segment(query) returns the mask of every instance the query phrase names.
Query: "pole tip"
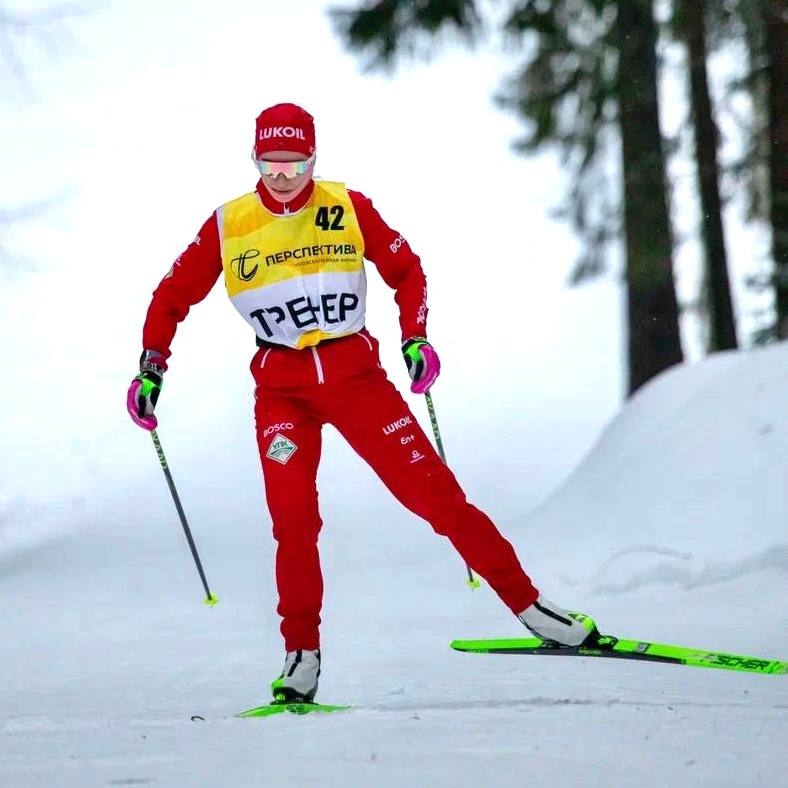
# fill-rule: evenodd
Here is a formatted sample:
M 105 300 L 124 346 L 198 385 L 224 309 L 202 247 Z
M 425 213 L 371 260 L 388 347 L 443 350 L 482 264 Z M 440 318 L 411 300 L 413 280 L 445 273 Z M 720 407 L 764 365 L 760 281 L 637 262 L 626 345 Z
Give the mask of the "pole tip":
M 481 581 L 477 578 L 473 578 L 466 581 L 468 586 L 473 590 L 477 589 L 481 587 Z
M 212 607 L 216 605 L 219 601 L 218 598 L 211 594 L 205 598 L 204 603 L 205 604 Z

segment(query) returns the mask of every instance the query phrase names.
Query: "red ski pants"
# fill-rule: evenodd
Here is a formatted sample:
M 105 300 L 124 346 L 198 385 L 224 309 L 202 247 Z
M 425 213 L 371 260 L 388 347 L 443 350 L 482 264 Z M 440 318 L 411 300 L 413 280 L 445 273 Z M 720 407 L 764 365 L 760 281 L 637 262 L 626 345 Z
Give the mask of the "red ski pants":
M 448 538 L 468 565 L 489 584 L 515 614 L 534 603 L 539 593 L 521 567 L 512 547 L 486 515 L 469 503 L 451 471 L 444 465 L 404 401 L 380 366 L 377 341 L 364 330 L 347 338 L 325 341 L 313 349 L 260 348 L 251 365 L 256 384 L 255 419 L 267 501 L 276 542 L 276 577 L 282 633 L 287 651 L 318 648 L 323 586 L 317 543 L 321 526 L 316 479 L 321 449 L 321 426 L 327 423 L 334 426 L 356 452 L 370 465 L 393 495 L 408 509 L 430 523 L 435 532 Z

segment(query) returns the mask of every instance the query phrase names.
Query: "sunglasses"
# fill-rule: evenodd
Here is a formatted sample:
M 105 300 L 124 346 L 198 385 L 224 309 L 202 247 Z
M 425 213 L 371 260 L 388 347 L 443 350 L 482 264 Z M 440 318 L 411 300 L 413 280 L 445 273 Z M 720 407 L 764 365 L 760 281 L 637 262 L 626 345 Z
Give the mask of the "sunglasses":
M 315 159 L 314 154 L 305 160 L 287 161 L 270 161 L 253 157 L 258 170 L 262 176 L 275 176 L 282 174 L 289 180 L 305 173 L 313 163 Z

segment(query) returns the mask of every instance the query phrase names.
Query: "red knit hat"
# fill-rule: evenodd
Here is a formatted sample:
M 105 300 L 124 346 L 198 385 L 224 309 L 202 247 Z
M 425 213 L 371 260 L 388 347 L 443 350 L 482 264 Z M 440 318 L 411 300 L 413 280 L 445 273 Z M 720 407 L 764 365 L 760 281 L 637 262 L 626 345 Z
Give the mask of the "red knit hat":
M 256 123 L 256 133 L 254 151 L 255 157 L 262 158 L 267 152 L 283 150 L 301 153 L 309 157 L 315 152 L 315 142 L 314 119 L 306 110 L 292 103 L 281 103 L 265 109 L 258 117 Z

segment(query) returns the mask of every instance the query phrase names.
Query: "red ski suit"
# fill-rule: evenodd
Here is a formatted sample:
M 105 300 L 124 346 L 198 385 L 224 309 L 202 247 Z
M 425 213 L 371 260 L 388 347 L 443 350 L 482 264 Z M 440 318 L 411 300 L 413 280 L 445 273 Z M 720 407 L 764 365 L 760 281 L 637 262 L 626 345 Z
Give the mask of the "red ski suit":
M 302 349 L 262 342 L 250 365 L 256 384 L 255 420 L 267 500 L 277 544 L 276 575 L 282 631 L 287 651 L 318 648 L 323 586 L 317 543 L 322 522 L 319 514 L 316 478 L 321 448 L 321 426 L 327 423 L 334 426 L 404 506 L 430 523 L 436 533 L 447 536 L 467 564 L 488 582 L 514 614 L 521 612 L 535 601 L 539 593 L 524 572 L 510 543 L 504 539 L 490 519 L 467 501 L 453 474 L 444 464 L 380 365 L 377 340 L 365 330 Z M 178 322 L 184 319 L 191 306 L 204 298 L 223 271 L 217 215 L 212 215 L 154 293 L 143 331 L 143 348 L 168 355 Z M 420 261 L 400 234 L 388 227 L 367 198 L 358 192 L 348 191 L 364 241 L 364 257 L 376 265 L 385 282 L 395 290 L 403 338 L 426 335 L 425 280 Z M 273 215 L 287 216 L 299 211 L 310 199 L 312 183 L 287 207 L 273 200 L 260 182 L 256 190 L 264 207 Z

